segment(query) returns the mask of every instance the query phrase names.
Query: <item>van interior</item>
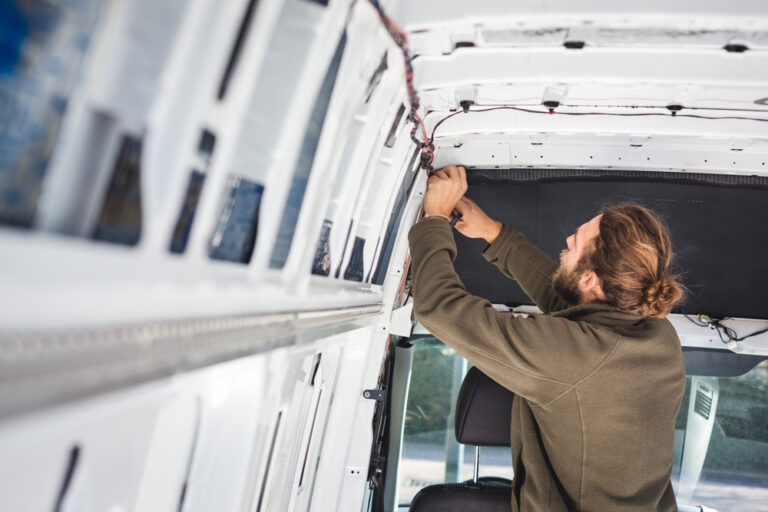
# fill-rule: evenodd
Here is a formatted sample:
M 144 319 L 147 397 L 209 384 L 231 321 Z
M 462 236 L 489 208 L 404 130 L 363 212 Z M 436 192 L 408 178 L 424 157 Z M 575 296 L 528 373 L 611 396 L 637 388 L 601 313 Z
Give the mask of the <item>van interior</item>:
M 754 0 L 523 0 L 418 0 L 4 0 L 0 10 L 0 510 L 34 512 L 109 511 L 390 512 L 412 510 L 509 510 L 512 464 L 509 446 L 509 394 L 414 320 L 407 232 L 419 220 L 429 172 L 452 164 L 466 167 L 470 197 L 493 217 L 518 229 L 555 259 L 569 234 L 606 205 L 633 200 L 659 212 L 671 229 L 677 272 L 691 293 L 669 317 L 679 336 L 687 374 L 686 394 L 676 421 L 673 482 L 680 511 L 768 511 L 768 187 L 768 4 Z M 467 290 L 511 315 L 537 314 L 524 292 L 481 258 L 485 243 L 454 232 L 458 250 L 455 267 Z

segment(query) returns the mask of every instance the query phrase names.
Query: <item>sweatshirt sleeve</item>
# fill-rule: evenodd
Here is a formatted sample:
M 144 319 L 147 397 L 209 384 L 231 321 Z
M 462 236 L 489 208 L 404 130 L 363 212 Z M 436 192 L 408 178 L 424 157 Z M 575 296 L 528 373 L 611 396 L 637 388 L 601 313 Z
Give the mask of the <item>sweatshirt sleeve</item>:
M 565 309 L 570 305 L 554 292 L 551 283 L 552 277 L 559 266 L 552 259 L 537 247 L 527 240 L 523 234 L 511 227 L 504 225 L 501 232 L 495 241 L 484 251 L 483 256 L 491 263 L 497 266 L 506 276 L 516 280 L 523 290 L 539 308 L 543 313 L 549 313 Z
M 417 319 L 434 335 L 458 352 L 490 377 L 515 393 L 541 406 L 545 406 L 569 390 L 588 375 L 609 356 L 617 342 L 617 337 L 598 332 L 588 322 L 579 322 L 560 317 L 534 315 L 524 318 L 495 310 L 488 300 L 468 294 L 453 267 L 456 249 L 450 226 L 443 220 L 435 218 L 421 221 L 411 228 L 409 239 L 412 255 L 412 284 L 414 296 L 414 309 Z

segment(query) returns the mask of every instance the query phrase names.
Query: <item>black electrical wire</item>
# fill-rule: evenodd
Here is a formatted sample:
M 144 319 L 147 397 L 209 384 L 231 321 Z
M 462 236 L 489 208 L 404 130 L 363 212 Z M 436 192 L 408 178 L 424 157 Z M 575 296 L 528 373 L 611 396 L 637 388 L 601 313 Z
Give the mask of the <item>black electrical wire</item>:
M 448 119 L 460 113 L 477 112 L 487 112 L 497 110 L 513 110 L 534 114 L 580 116 L 591 116 L 638 117 L 665 116 L 710 120 L 743 120 L 768 122 L 768 118 L 729 116 L 709 116 L 698 114 L 682 114 L 681 110 L 704 110 L 734 112 L 755 112 L 768 113 L 761 109 L 751 109 L 720 107 L 686 107 L 678 104 L 674 110 L 669 106 L 647 105 L 643 106 L 629 105 L 561 105 L 570 108 L 613 108 L 638 109 L 663 109 L 665 112 L 633 112 L 629 113 L 609 112 L 563 112 L 552 109 L 538 110 L 524 106 L 493 106 L 489 108 L 471 110 L 464 104 L 462 110 L 451 113 L 438 121 L 432 131 L 431 136 L 427 137 L 426 126 L 418 111 L 421 105 L 419 95 L 415 88 L 413 78 L 413 57 L 410 51 L 407 34 L 387 14 L 382 7 L 379 0 L 368 0 L 378 13 L 383 25 L 403 54 L 405 69 L 406 87 L 409 97 L 410 111 L 407 119 L 414 124 L 409 137 L 421 152 L 421 167 L 431 174 L 434 169 L 432 165 L 434 158 L 434 139 L 437 128 Z M 416 135 L 420 129 L 424 140 L 420 141 Z
M 716 319 L 704 314 L 699 314 L 694 318 L 693 318 L 686 314 L 682 315 L 697 326 L 715 328 L 717 331 L 721 341 L 726 344 L 730 342 L 737 342 L 768 332 L 768 327 L 740 337 L 733 328 L 722 324 L 722 322 L 733 317 L 727 317 L 720 319 Z
M 426 125 L 418 112 L 421 105 L 419 95 L 415 88 L 413 78 L 413 57 L 410 51 L 407 34 L 386 13 L 378 0 L 368 0 L 378 13 L 383 25 L 403 54 L 405 69 L 406 87 L 409 97 L 410 111 L 407 119 L 414 124 L 410 134 L 411 139 L 421 152 L 421 167 L 431 174 L 434 170 L 432 164 L 434 160 L 434 139 L 437 128 L 446 120 L 462 112 L 466 113 L 470 112 L 469 108 L 463 104 L 463 110 L 454 112 L 441 119 L 435 126 L 432 131 L 431 137 L 427 137 Z M 768 118 L 729 116 L 708 116 L 697 114 L 685 114 L 679 113 L 682 109 L 693 110 L 704 110 L 738 112 L 768 112 L 760 109 L 747 109 L 720 107 L 687 107 L 679 105 L 673 110 L 666 106 L 656 106 L 612 105 L 607 106 L 593 105 L 562 105 L 571 108 L 587 107 L 592 108 L 664 109 L 664 112 L 623 113 L 607 112 L 557 112 L 553 109 L 541 110 L 536 110 L 522 106 L 495 106 L 488 108 L 471 110 L 471 112 L 484 112 L 499 110 L 514 110 L 527 113 L 553 115 L 586 116 L 590 115 L 601 116 L 632 117 L 665 116 L 682 117 L 711 120 L 746 120 L 768 122 Z M 424 140 L 420 141 L 416 135 L 420 129 Z
M 582 116 L 588 116 L 592 115 L 597 116 L 632 117 L 650 117 L 657 116 L 681 118 L 682 117 L 711 120 L 748 120 L 753 121 L 768 122 L 768 118 L 745 117 L 735 116 L 706 116 L 698 114 L 673 114 L 666 112 L 564 112 L 545 110 L 537 110 L 529 108 L 509 106 L 496 106 L 492 107 L 479 109 L 471 109 L 466 112 L 477 113 L 501 110 L 511 110 L 534 114 L 555 115 Z M 435 125 L 431 133 L 430 142 L 434 141 L 435 134 L 438 127 L 450 118 L 460 114 L 465 113 L 463 110 L 457 110 L 440 119 Z M 648 108 L 646 107 L 637 107 L 640 108 Z
M 559 107 L 580 108 L 605 108 L 628 109 L 654 109 L 669 110 L 670 105 L 606 105 L 574 104 L 560 104 Z M 681 107 L 679 111 L 686 110 L 707 110 L 716 111 L 739 112 L 751 112 L 768 114 L 768 109 L 743 108 L 721 107 L 712 107 L 688 106 L 678 105 Z

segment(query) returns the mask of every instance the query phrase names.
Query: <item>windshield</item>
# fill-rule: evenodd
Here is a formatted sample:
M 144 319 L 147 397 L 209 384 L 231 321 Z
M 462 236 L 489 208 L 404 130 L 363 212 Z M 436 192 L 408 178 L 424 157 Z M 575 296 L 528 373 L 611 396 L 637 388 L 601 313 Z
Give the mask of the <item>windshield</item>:
M 764 361 L 740 377 L 713 377 L 699 376 L 687 377 L 686 392 L 676 423 L 675 444 L 675 465 L 673 471 L 673 482 L 679 504 L 704 505 L 722 512 L 741 511 L 768 512 L 768 361 Z
M 454 418 L 455 404 L 463 378 L 471 365 L 452 349 L 433 337 L 415 340 L 412 373 L 407 404 L 402 453 L 399 469 L 398 503 L 407 506 L 418 491 L 425 486 L 448 482 L 453 483 L 472 479 L 474 456 L 474 447 L 461 445 L 456 441 L 454 431 Z M 480 476 L 500 476 L 512 479 L 513 474 L 510 450 L 504 447 L 482 447 L 480 462 Z
M 672 477 L 679 505 L 703 505 L 721 512 L 768 512 L 768 359 L 740 377 L 687 376 L 686 391 L 676 422 L 675 439 L 675 462 Z M 458 445 L 454 436 L 453 416 L 456 398 L 463 378 L 470 366 L 466 360 L 434 337 L 414 340 L 414 357 L 410 389 L 407 404 L 402 456 L 399 469 L 398 500 L 401 506 L 407 506 L 418 491 L 425 486 L 448 482 L 459 482 L 471 479 L 474 447 Z M 479 475 L 512 478 L 511 454 L 508 448 L 482 448 Z

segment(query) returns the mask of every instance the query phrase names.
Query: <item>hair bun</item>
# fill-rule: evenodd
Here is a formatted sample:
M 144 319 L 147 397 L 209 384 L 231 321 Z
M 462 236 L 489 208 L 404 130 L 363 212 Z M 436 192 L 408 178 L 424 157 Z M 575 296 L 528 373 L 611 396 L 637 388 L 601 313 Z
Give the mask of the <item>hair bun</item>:
M 683 287 L 673 278 L 664 278 L 653 283 L 646 288 L 644 295 L 644 308 L 648 315 L 655 317 L 662 318 L 669 314 L 676 303 L 682 299 L 684 292 Z

